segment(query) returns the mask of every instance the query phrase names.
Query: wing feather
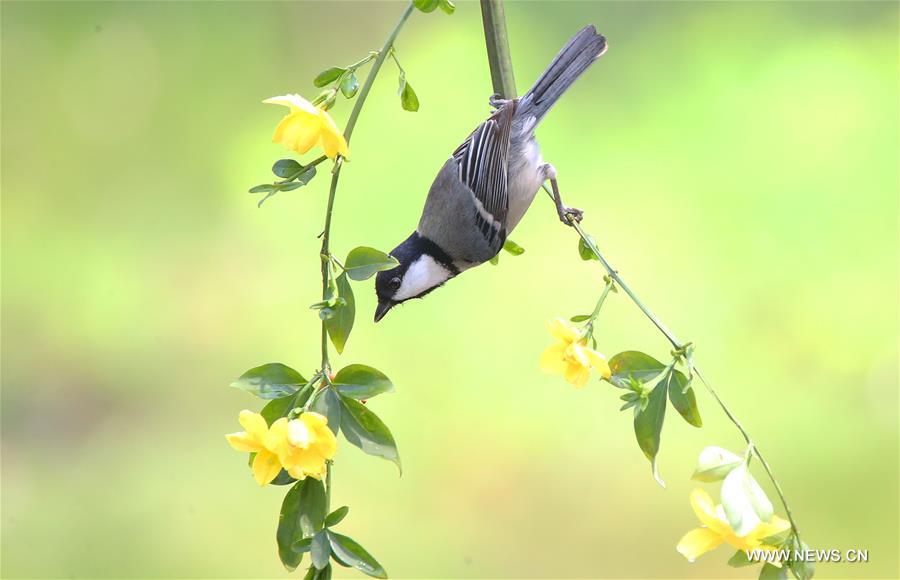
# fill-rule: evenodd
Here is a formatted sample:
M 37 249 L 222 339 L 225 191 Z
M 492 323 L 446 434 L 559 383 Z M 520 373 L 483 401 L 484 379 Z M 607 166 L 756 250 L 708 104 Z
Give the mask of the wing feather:
M 453 154 L 459 169 L 459 178 L 472 192 L 477 203 L 476 223 L 483 235 L 493 244 L 502 245 L 506 235 L 508 205 L 508 159 L 510 134 L 516 102 L 510 101 L 497 110 L 493 115 L 475 129 Z

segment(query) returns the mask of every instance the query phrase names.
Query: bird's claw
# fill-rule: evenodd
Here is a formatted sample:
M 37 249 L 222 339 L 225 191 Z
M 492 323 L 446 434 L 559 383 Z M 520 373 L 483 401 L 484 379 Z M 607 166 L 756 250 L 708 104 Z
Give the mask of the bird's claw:
M 504 99 L 497 93 L 496 93 L 489 97 L 489 102 L 490 106 L 494 109 L 499 109 L 509 102 L 509 99 Z
M 570 226 L 576 223 L 580 223 L 583 218 L 584 212 L 577 208 L 563 207 L 559 216 L 561 221 L 565 224 Z

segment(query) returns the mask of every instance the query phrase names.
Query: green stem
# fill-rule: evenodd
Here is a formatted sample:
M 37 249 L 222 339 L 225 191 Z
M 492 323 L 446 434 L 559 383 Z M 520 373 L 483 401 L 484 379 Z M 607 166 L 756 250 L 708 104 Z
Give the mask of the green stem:
M 332 481 L 332 477 L 333 461 L 327 462 L 325 481 L 326 499 L 326 509 L 325 511 L 326 515 L 331 511 Z
M 344 133 L 345 140 L 349 143 L 358 118 L 365 103 L 372 86 L 397 36 L 415 7 L 410 3 L 401 16 L 375 60 L 359 93 L 347 122 Z M 321 256 L 330 256 L 330 238 L 335 199 L 342 164 L 342 158 L 338 158 L 334 165 L 327 204 L 325 222 L 322 237 Z M 326 376 L 330 369 L 327 329 L 323 320 L 321 330 L 321 343 L 322 369 Z M 329 261 L 323 260 L 322 267 L 322 295 L 325 300 L 329 282 Z
M 485 32 L 486 45 L 494 90 L 503 98 L 515 98 L 515 88 L 502 0 L 481 0 L 482 13 Z M 683 349 L 684 345 L 640 299 L 605 258 L 591 237 L 586 234 L 578 222 L 569 217 L 570 224 L 604 267 L 609 277 L 613 280 L 677 350 Z M 773 485 L 784 508 L 798 542 L 800 541 L 799 530 L 782 489 L 770 467 L 748 433 L 715 390 L 705 379 L 698 368 L 694 367 L 694 371 L 728 418 L 733 423 L 762 465 Z M 552 196 L 551 192 L 543 185 L 544 190 Z
M 510 54 L 503 0 L 481 0 L 481 7 L 486 45 L 494 92 L 504 99 L 516 99 L 516 89 L 511 58 Z
M 612 288 L 614 284 L 611 278 L 606 284 L 601 294 L 589 319 L 591 323 L 596 319 L 600 312 L 601 308 Z
M 591 250 L 603 266 L 610 278 L 616 282 L 645 315 L 662 333 L 677 351 L 685 347 L 677 338 L 639 298 L 602 254 L 590 235 L 585 233 L 580 224 L 570 219 L 570 223 L 584 242 Z M 796 536 L 799 542 L 799 530 L 783 491 L 770 466 L 761 453 L 749 434 L 743 426 L 709 382 L 705 379 L 698 367 L 694 366 L 694 372 L 707 390 L 713 397 L 727 417 L 738 430 L 753 453 L 760 462 L 773 485 L 782 504 Z

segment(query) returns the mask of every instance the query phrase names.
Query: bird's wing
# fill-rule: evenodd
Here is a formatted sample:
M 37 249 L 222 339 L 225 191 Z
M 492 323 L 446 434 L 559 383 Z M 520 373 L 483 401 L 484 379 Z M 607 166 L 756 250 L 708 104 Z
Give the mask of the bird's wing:
M 477 209 L 476 222 L 479 229 L 493 246 L 498 240 L 501 246 L 506 235 L 508 203 L 508 158 L 511 126 L 517 103 L 512 100 L 497 109 L 493 115 L 475 129 L 453 154 L 458 166 L 460 180 L 473 192 Z

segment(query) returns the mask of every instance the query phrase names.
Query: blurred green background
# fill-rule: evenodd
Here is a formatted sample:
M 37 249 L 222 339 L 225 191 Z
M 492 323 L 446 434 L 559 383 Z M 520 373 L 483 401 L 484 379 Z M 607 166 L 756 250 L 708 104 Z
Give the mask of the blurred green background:
M 2 2 L 2 576 L 10 577 L 286 577 L 275 555 L 274 532 L 283 488 L 259 488 L 221 435 L 237 429 L 237 412 L 261 404 L 226 385 L 249 367 L 275 360 L 308 372 L 318 363 L 318 318 L 306 307 L 319 295 L 318 248 L 327 184 L 324 174 L 306 188 L 278 195 L 258 210 L 247 187 L 269 180 L 271 162 L 288 155 L 269 139 L 284 111 L 259 101 L 291 91 L 314 97 L 311 79 L 326 66 L 350 64 L 381 44 L 403 7 L 402 3 Z M 509 2 L 506 10 L 519 89 L 524 91 L 573 32 L 590 21 L 609 38 L 610 50 L 556 107 L 539 131 L 545 157 L 556 165 L 567 202 L 586 211 L 585 225 L 636 290 L 679 335 L 698 343 L 698 361 L 774 465 L 808 542 L 817 548 L 868 548 L 870 564 L 819 565 L 820 577 L 898 577 L 898 6 L 889 2 Z M 366 362 L 386 371 L 399 389 L 371 403 L 397 437 L 405 472 L 342 443 L 335 468 L 335 504 L 353 507 L 342 528 L 370 549 L 394 577 L 750 577 L 754 572 L 727 568 L 725 547 L 690 565 L 674 550 L 679 537 L 697 524 L 687 501 L 696 454 L 708 443 L 739 449 L 741 440 L 704 392 L 698 395 L 706 427 L 694 430 L 672 413 L 665 428 L 660 464 L 668 489 L 658 487 L 633 439 L 630 414 L 618 412 L 620 392 L 595 379 L 582 391 L 537 370 L 537 356 L 551 341 L 544 320 L 589 311 L 600 289 L 600 271 L 577 257 L 575 234 L 561 227 L 543 195 L 512 237 L 528 252 L 466 274 L 424 300 L 399 308 L 375 327 L 371 282 L 357 286 L 358 323 L 340 363 Z M 333 245 L 338 255 L 361 243 L 388 250 L 412 231 L 432 177 L 451 151 L 486 114 L 490 85 L 477 3 L 460 2 L 455 15 L 414 13 L 396 47 L 423 105 L 417 115 L 400 110 L 394 65 L 387 63 L 357 127 L 337 201 Z M 610 299 L 601 317 L 600 350 L 608 354 L 637 347 L 665 358 L 669 347 L 621 294 Z M 342 124 L 351 107 L 341 100 L 332 113 Z

